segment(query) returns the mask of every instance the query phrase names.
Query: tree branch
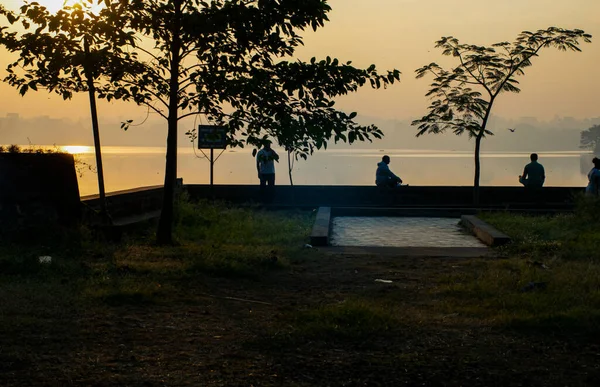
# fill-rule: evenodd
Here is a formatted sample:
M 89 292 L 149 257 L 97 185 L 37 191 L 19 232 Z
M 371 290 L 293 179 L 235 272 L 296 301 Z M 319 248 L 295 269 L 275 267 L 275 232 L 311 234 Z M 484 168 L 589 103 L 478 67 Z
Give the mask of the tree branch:
M 168 108 L 169 105 L 167 101 L 166 101 L 158 94 L 154 91 L 149 88 L 144 88 L 143 90 L 151 94 L 152 95 L 160 102 Z M 137 82 L 129 81 L 124 79 L 120 81 L 122 82 L 129 85 L 138 86 Z
M 548 40 L 546 38 L 543 43 L 530 55 L 526 57 L 525 58 L 525 59 L 521 61 L 512 69 L 500 85 L 500 86 L 496 91 L 494 97 L 494 98 L 500 93 L 504 86 L 508 81 L 521 66 L 524 63 L 528 61 L 535 56 L 537 56 L 537 54 L 545 45 Z
M 188 117 L 196 115 L 207 114 L 207 112 L 197 111 L 188 113 L 182 115 L 177 118 L 179 120 L 181 120 Z
M 135 49 L 138 49 L 155 60 L 156 62 L 160 62 L 160 58 L 154 54 L 150 51 L 145 49 L 140 46 L 135 46 Z
M 463 59 L 462 54 L 459 50 L 458 53 L 459 59 L 461 63 L 461 64 L 473 78 L 474 79 L 476 80 L 479 85 L 483 86 L 485 90 L 489 93 L 490 97 L 492 96 L 492 93 L 488 86 L 483 82 L 479 80 L 465 64 Z
M 165 119 L 168 119 L 168 116 L 163 113 L 162 112 L 162 111 L 151 104 L 149 103 L 144 102 L 144 104 L 154 111 L 158 114 Z

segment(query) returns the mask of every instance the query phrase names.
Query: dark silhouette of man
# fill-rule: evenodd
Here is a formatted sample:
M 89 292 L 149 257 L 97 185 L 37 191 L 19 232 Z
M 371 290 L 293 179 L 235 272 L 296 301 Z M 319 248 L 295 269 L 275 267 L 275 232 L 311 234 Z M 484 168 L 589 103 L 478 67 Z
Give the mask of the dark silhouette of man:
M 260 189 L 262 200 L 271 201 L 274 195 L 275 175 L 275 167 L 274 162 L 279 160 L 279 156 L 271 147 L 271 142 L 267 141 L 262 149 L 256 154 L 256 163 L 258 175 L 260 182 Z
M 538 161 L 538 155 L 534 153 L 530 155 L 531 162 L 525 166 L 523 173 L 519 178 L 519 182 L 527 188 L 538 189 L 542 187 L 545 181 L 545 172 L 544 168 Z
M 592 161 L 594 166 L 588 174 L 588 178 L 589 182 L 586 188 L 586 193 L 595 196 L 599 196 L 600 190 L 600 159 L 594 157 Z
M 386 155 L 382 157 L 382 161 L 377 164 L 376 177 L 376 185 L 379 187 L 383 187 L 394 188 L 402 183 L 402 179 L 396 175 L 391 171 L 389 167 L 390 161 L 390 157 Z

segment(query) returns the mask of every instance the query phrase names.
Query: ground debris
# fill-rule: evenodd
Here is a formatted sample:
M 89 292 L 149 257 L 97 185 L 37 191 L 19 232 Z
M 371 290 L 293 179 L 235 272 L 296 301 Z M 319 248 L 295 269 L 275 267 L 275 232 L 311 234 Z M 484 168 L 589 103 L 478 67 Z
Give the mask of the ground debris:
M 227 300 L 243 302 L 259 304 L 266 305 L 272 305 L 274 304 L 270 303 L 262 301 L 252 300 L 234 297 L 224 296 L 219 296 L 208 294 L 199 294 L 199 295 L 213 298 Z
M 543 262 L 535 261 L 528 260 L 527 263 L 529 266 L 543 268 L 541 269 L 547 270 L 551 269 L 545 264 Z
M 520 290 L 523 292 L 528 292 L 536 290 L 544 290 L 548 287 L 546 282 L 530 282 Z

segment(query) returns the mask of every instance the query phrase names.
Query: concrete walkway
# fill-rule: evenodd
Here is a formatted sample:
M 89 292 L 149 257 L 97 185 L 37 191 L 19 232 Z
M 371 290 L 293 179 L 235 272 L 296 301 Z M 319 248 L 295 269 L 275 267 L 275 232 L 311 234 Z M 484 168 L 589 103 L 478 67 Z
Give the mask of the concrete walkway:
M 486 247 L 365 247 L 343 246 L 331 246 L 327 247 L 319 247 L 319 250 L 331 255 L 351 255 L 378 256 L 417 257 L 438 257 L 461 258 L 470 258 L 491 257 L 495 256 L 494 251 Z

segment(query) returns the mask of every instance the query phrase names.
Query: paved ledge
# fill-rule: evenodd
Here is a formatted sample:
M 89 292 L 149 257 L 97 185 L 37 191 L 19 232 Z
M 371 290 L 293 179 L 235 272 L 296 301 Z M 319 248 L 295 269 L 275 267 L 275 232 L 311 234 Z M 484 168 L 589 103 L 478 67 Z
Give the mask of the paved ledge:
M 293 186 L 277 185 L 272 205 L 279 206 L 290 205 L 300 207 L 416 207 L 422 206 L 433 207 L 458 207 L 473 208 L 473 186 L 415 186 L 403 187 L 393 192 L 382 192 L 375 185 L 361 186 L 339 186 L 335 185 L 323 186 L 311 186 L 297 185 Z M 530 209 L 570 211 L 573 207 L 573 195 L 585 190 L 581 187 L 544 187 L 540 199 L 534 202 L 526 194 L 524 187 L 491 187 L 481 186 L 480 191 L 480 206 L 475 206 L 484 209 Z M 186 187 L 191 199 L 216 198 L 234 203 L 260 202 L 261 198 L 258 184 L 252 185 L 218 185 L 214 186 L 187 184 Z
M 336 255 L 383 256 L 408 257 L 437 257 L 460 258 L 472 258 L 489 257 L 493 256 L 493 251 L 485 247 L 371 247 L 338 246 L 334 247 L 327 247 L 319 249 L 328 254 Z
M 489 246 L 495 247 L 509 243 L 511 240 L 509 236 L 499 231 L 490 225 L 473 215 L 463 215 L 461 218 L 461 224 L 479 238 L 483 242 Z
M 332 209 L 332 217 L 350 216 L 371 217 L 419 217 L 450 218 L 459 218 L 465 214 L 475 214 L 476 210 L 472 208 L 438 208 L 434 207 L 428 208 L 419 207 L 405 208 L 393 208 L 361 207 L 336 207 Z
M 320 207 L 317 214 L 310 238 L 311 244 L 314 246 L 327 246 L 329 243 L 330 228 L 331 214 L 331 207 Z
M 147 193 L 150 191 L 159 191 L 162 193 L 163 185 L 158 185 L 154 186 L 138 187 L 136 188 L 117 191 L 107 192 L 106 195 L 107 198 L 112 197 L 117 197 L 131 194 L 142 193 Z M 93 194 L 91 195 L 81 196 L 80 200 L 83 202 L 98 200 L 100 198 L 99 194 Z

